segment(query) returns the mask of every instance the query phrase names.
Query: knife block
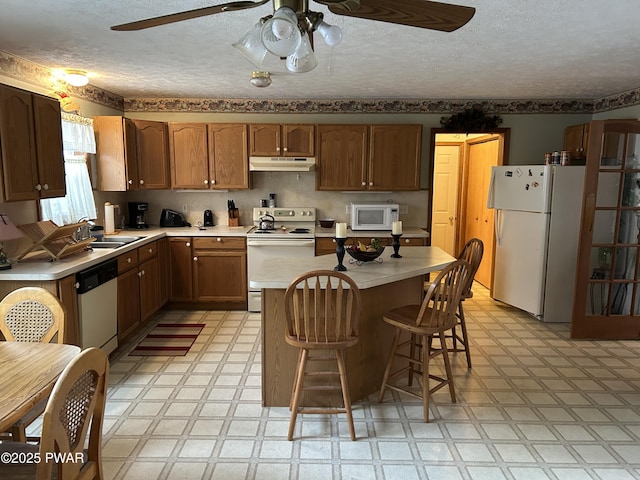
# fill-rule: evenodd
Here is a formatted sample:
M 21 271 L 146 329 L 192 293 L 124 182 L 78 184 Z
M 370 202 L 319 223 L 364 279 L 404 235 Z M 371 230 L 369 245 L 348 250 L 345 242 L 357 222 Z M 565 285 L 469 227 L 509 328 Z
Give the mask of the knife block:
M 233 215 L 228 217 L 228 226 L 232 227 L 236 227 L 239 226 L 239 209 L 236 209 L 228 211 Z

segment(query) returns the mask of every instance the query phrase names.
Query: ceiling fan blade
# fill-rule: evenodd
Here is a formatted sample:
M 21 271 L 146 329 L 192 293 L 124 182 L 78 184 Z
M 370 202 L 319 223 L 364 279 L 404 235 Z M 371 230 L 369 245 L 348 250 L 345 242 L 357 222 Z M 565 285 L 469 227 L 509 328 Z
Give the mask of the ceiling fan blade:
M 475 13 L 475 8 L 425 0 L 361 0 L 357 1 L 351 0 L 340 1 L 326 0 L 315 0 L 319 3 L 327 5 L 330 11 L 336 14 L 422 28 L 448 32 L 454 31 L 467 23 Z M 358 9 L 356 3 L 361 3 Z
M 210 15 L 228 11 L 233 11 L 254 8 L 262 5 L 272 0 L 262 0 L 252 1 L 248 0 L 246 1 L 238 1 L 212 6 L 166 15 L 133 22 L 114 26 L 111 27 L 111 30 L 122 31 L 134 31 L 181 21 Z

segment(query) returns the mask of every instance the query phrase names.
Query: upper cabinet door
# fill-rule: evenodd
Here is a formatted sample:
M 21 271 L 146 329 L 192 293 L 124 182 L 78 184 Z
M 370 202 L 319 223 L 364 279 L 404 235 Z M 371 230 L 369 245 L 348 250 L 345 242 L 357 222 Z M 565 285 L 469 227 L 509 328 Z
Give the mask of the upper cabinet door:
M 208 134 L 209 164 L 211 188 L 230 189 L 246 189 L 250 188 L 247 142 L 247 126 L 243 124 L 207 124 Z
M 369 169 L 367 181 L 369 190 L 383 190 L 404 191 L 419 190 L 420 176 L 422 125 L 372 125 L 370 129 L 369 146 Z
M 640 120 L 606 120 L 590 122 L 581 226 L 578 255 L 578 265 L 571 333 L 572 338 L 621 339 L 640 339 Z
M 367 138 L 368 127 L 364 125 L 331 125 L 317 125 L 317 145 L 316 190 L 344 191 L 363 190 L 367 188 L 366 178 L 367 164 Z
M 38 183 L 37 156 L 33 118 L 32 93 L 6 86 L 0 85 L 0 145 L 2 157 L 2 163 L 4 191 L 4 201 L 18 201 L 36 199 L 39 195 L 35 187 Z
M 249 127 L 249 148 L 251 156 L 282 156 L 280 132 L 280 124 L 251 124 Z
M 297 125 L 282 125 L 282 136 L 283 138 L 282 145 L 283 156 L 308 157 L 312 157 L 314 154 L 315 126 L 307 124 L 301 124 Z
M 172 123 L 168 124 L 171 173 L 171 187 L 189 189 L 208 189 L 210 181 L 208 162 L 207 135 L 207 128 L 205 123 Z
M 168 138 L 167 124 L 163 122 L 137 120 L 133 120 L 136 127 L 136 145 L 137 149 L 136 154 L 138 165 L 138 189 L 168 189 L 170 185 L 169 172 Z
M 64 157 L 63 153 L 61 123 L 61 112 L 59 100 L 38 95 L 33 95 L 33 107 L 36 137 L 36 148 L 38 160 L 39 183 L 40 187 L 39 192 L 41 198 L 60 197 L 65 196 L 66 191 Z

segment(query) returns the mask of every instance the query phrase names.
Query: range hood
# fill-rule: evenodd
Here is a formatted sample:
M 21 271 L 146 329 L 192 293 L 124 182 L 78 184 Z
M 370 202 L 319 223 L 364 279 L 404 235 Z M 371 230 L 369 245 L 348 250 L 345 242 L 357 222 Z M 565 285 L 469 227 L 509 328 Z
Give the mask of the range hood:
M 315 165 L 315 157 L 249 157 L 250 171 L 296 171 L 294 172 L 310 171 L 314 169 Z

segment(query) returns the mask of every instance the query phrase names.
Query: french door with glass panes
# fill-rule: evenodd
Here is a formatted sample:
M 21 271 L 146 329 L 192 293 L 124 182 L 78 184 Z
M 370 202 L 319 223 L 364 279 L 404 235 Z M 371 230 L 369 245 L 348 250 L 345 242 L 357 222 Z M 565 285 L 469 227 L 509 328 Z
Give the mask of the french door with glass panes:
M 591 122 L 587 155 L 584 195 L 571 334 L 572 338 L 623 339 L 640 338 L 640 120 L 600 120 Z

